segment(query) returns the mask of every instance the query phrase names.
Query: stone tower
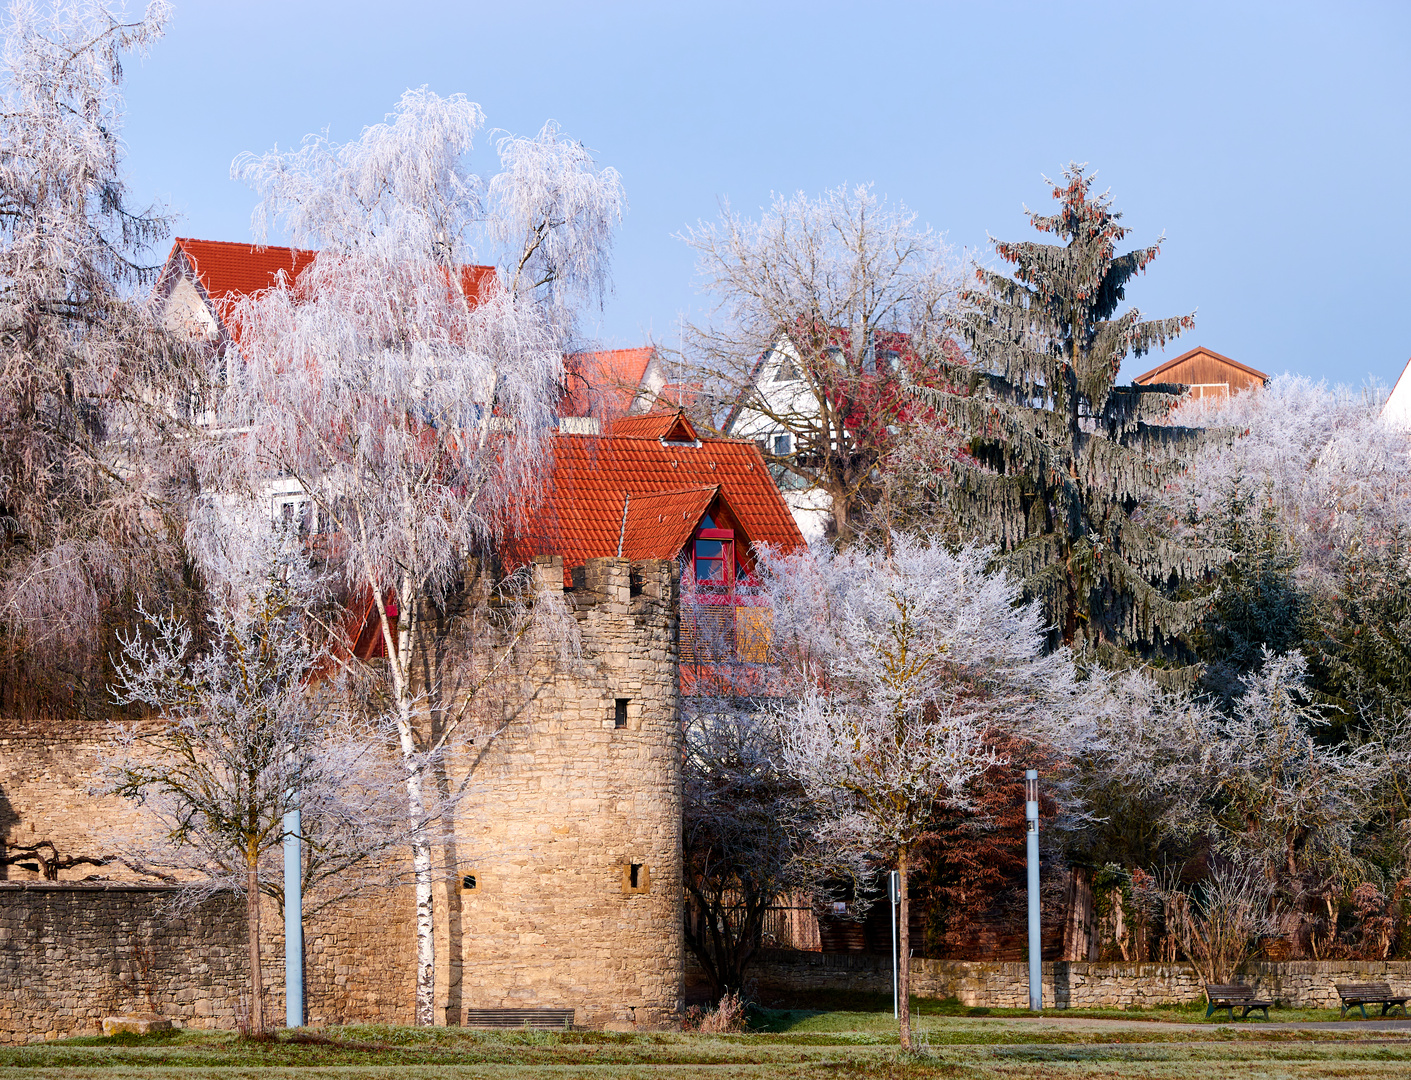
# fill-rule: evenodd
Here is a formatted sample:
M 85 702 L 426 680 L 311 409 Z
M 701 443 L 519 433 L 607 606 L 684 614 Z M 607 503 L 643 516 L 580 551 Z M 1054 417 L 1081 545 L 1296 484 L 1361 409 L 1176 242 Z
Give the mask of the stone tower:
M 472 860 L 456 880 L 459 927 L 445 926 L 448 1021 L 462 1008 L 575 1008 L 575 1023 L 597 1027 L 649 1028 L 668 1025 L 682 1007 L 681 758 L 677 642 L 679 570 L 673 560 L 592 559 L 566 584 L 561 557 L 540 556 L 534 566 L 536 591 L 563 589 L 581 633 L 581 661 L 571 666 L 546 658 L 550 668 L 524 720 L 507 726 L 477 763 L 470 802 L 457 814 Z M 459 995 L 454 963 L 459 956 Z

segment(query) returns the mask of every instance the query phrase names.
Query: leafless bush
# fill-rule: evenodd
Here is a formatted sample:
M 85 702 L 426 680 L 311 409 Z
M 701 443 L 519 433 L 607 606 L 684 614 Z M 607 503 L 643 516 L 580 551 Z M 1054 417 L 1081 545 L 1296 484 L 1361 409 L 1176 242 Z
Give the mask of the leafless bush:
M 1271 913 L 1271 897 L 1267 882 L 1243 866 L 1219 867 L 1205 883 L 1198 895 L 1168 887 L 1164 894 L 1166 923 L 1182 951 L 1207 983 L 1227 984 L 1250 956 L 1258 937 L 1277 932 Z

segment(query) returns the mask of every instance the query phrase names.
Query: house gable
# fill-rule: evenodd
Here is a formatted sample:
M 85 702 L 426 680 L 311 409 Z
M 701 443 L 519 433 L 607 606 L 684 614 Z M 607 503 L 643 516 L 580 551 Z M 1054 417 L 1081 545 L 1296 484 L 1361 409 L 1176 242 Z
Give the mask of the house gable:
M 1191 397 L 1197 398 L 1228 395 L 1264 386 L 1270 376 L 1202 346 L 1198 346 L 1133 379 L 1135 385 L 1182 385 L 1190 388 Z
M 677 558 L 704 513 L 716 506 L 738 526 L 746 545 L 764 543 L 789 551 L 803 546 L 803 539 L 755 444 L 736 440 L 683 439 L 696 434 L 682 415 L 649 414 L 620 420 L 606 437 L 558 434 L 553 439 L 553 459 L 540 506 L 500 548 L 506 568 L 522 566 L 538 555 L 560 555 L 569 570 L 594 558 L 616 556 L 619 544 L 634 558 Z M 683 437 L 678 443 L 663 439 L 667 435 Z

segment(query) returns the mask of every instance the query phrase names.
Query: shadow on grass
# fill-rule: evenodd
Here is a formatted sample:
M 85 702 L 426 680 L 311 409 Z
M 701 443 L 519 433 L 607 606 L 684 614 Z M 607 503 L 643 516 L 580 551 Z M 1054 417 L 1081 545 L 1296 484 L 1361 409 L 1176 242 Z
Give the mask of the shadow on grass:
M 182 1041 L 185 1035 L 185 1030 L 174 1028 L 154 1031 L 144 1034 L 129 1032 L 120 1032 L 110 1036 L 97 1035 L 91 1036 L 76 1036 L 55 1041 L 70 1046 L 104 1046 L 137 1047 L 166 1045 Z
M 1163 1022 L 1196 1025 L 1228 1025 L 1232 1022 L 1224 1013 L 1207 1017 L 1205 1002 L 1162 1005 L 1146 1008 L 1048 1008 L 1037 1014 L 1027 1009 L 968 1006 L 955 997 L 940 999 L 912 997 L 911 1009 L 913 1018 L 956 1018 L 1104 1020 Z M 870 1023 L 891 1019 L 892 1002 L 891 995 L 856 991 L 819 990 L 765 998 L 767 1003 L 752 1007 L 749 1015 L 751 1031 L 780 1033 L 790 1031 L 828 1014 L 854 1014 L 867 1017 Z M 1268 1023 L 1328 1020 L 1332 1015 L 1320 1010 L 1274 1008 Z M 1233 1021 L 1236 1026 L 1264 1024 L 1265 1018 L 1256 1014 Z

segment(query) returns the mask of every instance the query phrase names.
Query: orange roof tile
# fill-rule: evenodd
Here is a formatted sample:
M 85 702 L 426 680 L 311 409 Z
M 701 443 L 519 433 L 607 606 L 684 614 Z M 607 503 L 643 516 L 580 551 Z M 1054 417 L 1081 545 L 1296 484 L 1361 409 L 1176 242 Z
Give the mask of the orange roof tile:
M 274 286 L 277 273 L 282 270 L 294 279 L 313 261 L 317 252 L 286 247 L 255 245 L 177 237 L 175 241 L 172 254 L 180 250 L 186 257 L 207 297 L 214 302 L 246 296 Z
M 710 504 L 705 491 L 718 488 L 718 496 L 739 525 L 744 545 L 767 543 L 791 550 L 804 546 L 803 539 L 754 442 L 730 440 L 703 440 L 700 445 L 664 445 L 659 438 L 621 435 L 618 428 L 604 438 L 557 433 L 552 441 L 553 463 L 546 481 L 544 501 L 528 522 L 501 547 L 506 567 L 520 566 L 538 554 L 560 554 L 568 568 L 594 557 L 616 556 L 623 525 L 624 500 L 629 493 L 628 514 L 633 543 L 630 552 L 624 536 L 624 556 L 675 558 L 699 520 L 698 514 L 684 533 L 665 529 L 668 506 L 677 517 L 699 505 L 701 515 Z M 649 516 L 663 518 L 652 530 Z
M 634 559 L 673 557 L 681 551 L 721 490 L 718 484 L 674 491 L 639 493 L 627 500 L 627 511 L 623 534 L 623 557 Z
M 185 258 L 217 316 L 223 316 L 222 307 L 226 304 L 273 287 L 280 270 L 295 279 L 312 263 L 318 252 L 281 246 L 265 246 L 177 237 L 168 260 L 164 277 L 174 271 L 178 251 Z M 462 286 L 472 302 L 479 300 L 495 277 L 495 268 L 487 266 L 465 266 L 462 270 Z
M 682 411 L 678 410 L 673 412 L 658 411 L 617 418 L 611 425 L 610 434 L 619 437 L 642 438 L 654 438 L 668 443 L 679 442 L 683 443 L 698 441 L 698 435 Z
M 575 353 L 565 359 L 567 390 L 560 407 L 561 416 L 624 415 L 630 410 L 655 352 L 653 347 Z

